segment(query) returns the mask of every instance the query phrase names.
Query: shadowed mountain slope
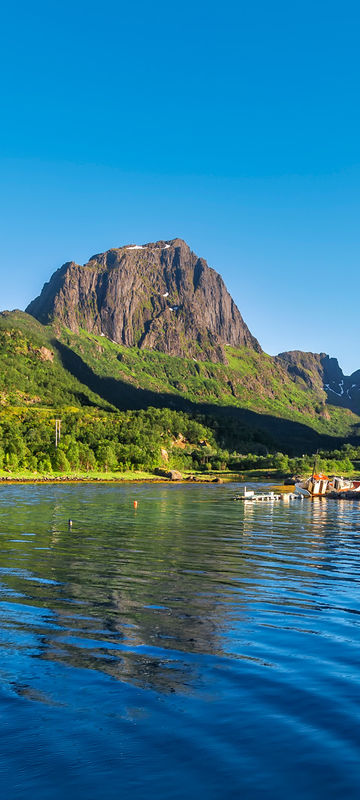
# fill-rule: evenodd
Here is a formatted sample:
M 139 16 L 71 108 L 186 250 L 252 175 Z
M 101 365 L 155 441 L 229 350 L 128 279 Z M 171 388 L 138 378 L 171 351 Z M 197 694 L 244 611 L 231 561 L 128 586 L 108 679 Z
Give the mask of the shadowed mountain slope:
M 243 442 L 242 449 L 252 447 L 251 442 L 261 442 L 272 449 L 301 453 L 325 446 L 336 445 L 346 439 L 357 440 L 360 430 L 360 418 L 349 410 L 329 405 L 320 381 L 313 376 L 313 387 L 299 376 L 294 377 L 279 360 L 246 347 L 240 349 L 225 347 L 228 364 L 172 356 L 153 350 L 131 348 L 115 344 L 105 337 L 83 331 L 76 333 L 64 328 L 56 333 L 52 325 L 45 326 L 23 312 L 4 312 L 0 317 L 0 406 L 31 407 L 36 411 L 42 408 L 91 407 L 111 411 L 154 407 L 181 410 L 192 415 L 202 414 L 213 419 L 218 418 L 222 427 L 229 431 L 229 439 Z

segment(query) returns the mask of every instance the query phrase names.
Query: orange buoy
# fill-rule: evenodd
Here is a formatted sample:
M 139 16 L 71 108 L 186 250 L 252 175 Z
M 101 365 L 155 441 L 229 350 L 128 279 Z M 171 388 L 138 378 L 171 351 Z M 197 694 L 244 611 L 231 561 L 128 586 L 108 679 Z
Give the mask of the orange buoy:
M 134 509 L 137 509 L 138 503 L 138 501 L 136 500 L 134 500 L 133 505 L 134 505 Z

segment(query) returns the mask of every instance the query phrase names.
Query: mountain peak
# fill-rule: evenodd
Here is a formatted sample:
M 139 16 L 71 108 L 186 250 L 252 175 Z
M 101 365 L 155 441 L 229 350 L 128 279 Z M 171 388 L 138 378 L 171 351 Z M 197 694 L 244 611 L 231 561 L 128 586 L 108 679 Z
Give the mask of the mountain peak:
M 106 336 L 117 343 L 162 351 L 170 354 L 217 361 L 225 361 L 224 345 L 245 346 L 261 352 L 260 345 L 250 332 L 219 274 L 209 267 L 205 260 L 195 255 L 183 239 L 176 239 L 145 244 L 130 244 L 94 255 L 84 266 L 69 261 L 55 272 L 38 297 L 25 310 L 43 323 L 57 322 L 77 332 L 80 328 Z
M 133 243 L 112 248 L 104 253 L 96 254 L 90 258 L 88 263 L 92 261 L 100 258 L 108 253 L 125 252 L 129 254 L 133 251 L 135 255 L 137 251 L 146 251 L 148 255 L 153 251 L 161 251 L 174 248 L 181 248 L 190 251 L 189 245 L 182 238 L 177 238 L 170 240 L 160 240 L 155 242 L 151 242 L 143 244 Z

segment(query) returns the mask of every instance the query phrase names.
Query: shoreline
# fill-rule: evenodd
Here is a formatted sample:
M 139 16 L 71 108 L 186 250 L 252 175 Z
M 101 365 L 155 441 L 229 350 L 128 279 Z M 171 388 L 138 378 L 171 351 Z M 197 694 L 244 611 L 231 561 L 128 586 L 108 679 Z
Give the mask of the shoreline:
M 173 480 L 159 477 L 142 477 L 118 479 L 114 478 L 107 479 L 103 478 L 80 477 L 56 478 L 57 477 L 46 478 L 10 477 L 6 478 L 0 477 L 0 485 L 22 484 L 33 485 L 42 484 L 40 485 L 57 484 L 120 484 L 131 483 L 136 484 L 145 483 L 164 484 L 162 485 L 206 484 L 223 485 L 226 483 L 242 483 L 242 479 L 231 478 L 218 481 L 214 478 L 210 479 L 205 479 L 189 480 L 185 478 L 177 480 Z
M 240 473 L 219 471 L 200 473 L 189 472 L 183 473 L 181 478 L 176 479 L 147 472 L 137 471 L 129 471 L 121 473 L 115 472 L 102 473 L 98 472 L 68 475 L 64 474 L 46 474 L 40 475 L 32 473 L 19 473 L 15 474 L 5 473 L 0 474 L 0 485 L 23 484 L 45 485 L 52 484 L 131 484 L 150 483 L 167 485 L 172 484 L 210 484 L 223 485 L 229 483 L 249 484 L 268 483 L 291 490 L 291 486 L 283 482 L 290 476 L 277 470 L 254 470 L 244 471 Z
M 145 472 L 106 473 L 69 475 L 4 474 L 0 475 L 0 485 L 19 484 L 97 484 L 101 483 L 112 484 L 134 483 L 175 484 L 215 484 L 219 485 L 232 482 L 237 483 L 242 483 L 246 480 L 252 482 L 277 480 L 282 479 L 278 476 L 272 475 L 253 476 L 235 473 L 214 472 L 210 473 L 185 473 L 180 480 Z

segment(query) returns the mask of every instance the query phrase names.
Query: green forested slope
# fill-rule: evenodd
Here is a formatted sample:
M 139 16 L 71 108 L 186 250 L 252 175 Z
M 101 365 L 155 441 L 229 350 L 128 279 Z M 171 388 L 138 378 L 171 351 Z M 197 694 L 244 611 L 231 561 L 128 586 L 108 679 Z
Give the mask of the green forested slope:
M 99 380 L 94 379 L 93 385 L 100 393 L 108 388 L 107 400 L 121 408 L 124 387 L 131 387 L 135 398 L 136 390 L 146 390 L 156 395 L 161 403 L 178 407 L 187 402 L 206 410 L 206 406 L 223 408 L 229 412 L 233 409 L 243 409 L 256 413 L 260 428 L 265 422 L 260 418 L 269 417 L 286 420 L 305 425 L 320 434 L 338 437 L 357 436 L 360 418 L 348 410 L 327 404 L 326 393 L 321 387 L 309 388 L 308 384 L 298 376 L 295 380 L 276 358 L 244 348 L 238 350 L 226 347 L 228 365 L 169 356 L 159 352 L 122 347 L 102 337 L 83 332 L 76 334 L 63 329 L 60 338 L 67 354 L 76 354 L 77 360 L 68 360 L 68 366 L 76 374 L 81 374 L 81 368 L 85 363 Z M 105 380 L 112 380 L 113 384 L 107 384 Z
M 157 407 L 165 410 L 157 417 L 163 439 L 168 435 L 167 408 L 183 412 L 180 427 L 185 428 L 193 420 L 207 429 L 201 433 L 212 449 L 228 452 L 257 452 L 280 449 L 289 453 L 311 452 L 318 447 L 336 445 L 347 439 L 357 439 L 359 432 L 360 418 L 346 409 L 328 405 L 325 393 L 316 380 L 311 387 L 300 377 L 291 376 L 279 360 L 246 348 L 238 350 L 226 347 L 228 364 L 206 362 L 172 356 L 152 350 L 142 350 L 120 346 L 103 337 L 82 331 L 76 334 L 59 327 L 43 326 L 30 316 L 21 312 L 3 312 L 0 316 L 0 393 L 1 425 L 11 416 L 24 426 L 24 420 L 32 420 L 35 428 L 43 413 L 51 429 L 56 414 L 67 420 L 69 436 L 81 419 L 96 432 L 98 425 L 98 443 L 102 428 L 97 420 L 106 418 L 116 431 L 120 411 L 133 411 Z M 194 441 L 185 436 L 186 445 L 200 447 L 200 433 Z M 130 425 L 139 425 L 145 438 L 140 416 L 134 416 Z M 118 453 L 116 457 L 120 464 L 129 463 L 129 459 Z M 174 416 L 170 428 L 179 425 Z M 94 444 L 93 451 L 97 460 L 97 451 Z M 171 430 L 171 442 L 176 434 Z M 158 451 L 160 446 L 160 433 L 157 444 Z
M 20 311 L 0 313 L 0 406 L 16 405 L 21 406 L 47 406 L 54 407 L 68 405 L 82 406 L 91 405 L 102 408 L 109 408 L 109 404 L 104 401 L 63 367 L 53 330 L 50 326 L 45 327 L 30 316 Z

